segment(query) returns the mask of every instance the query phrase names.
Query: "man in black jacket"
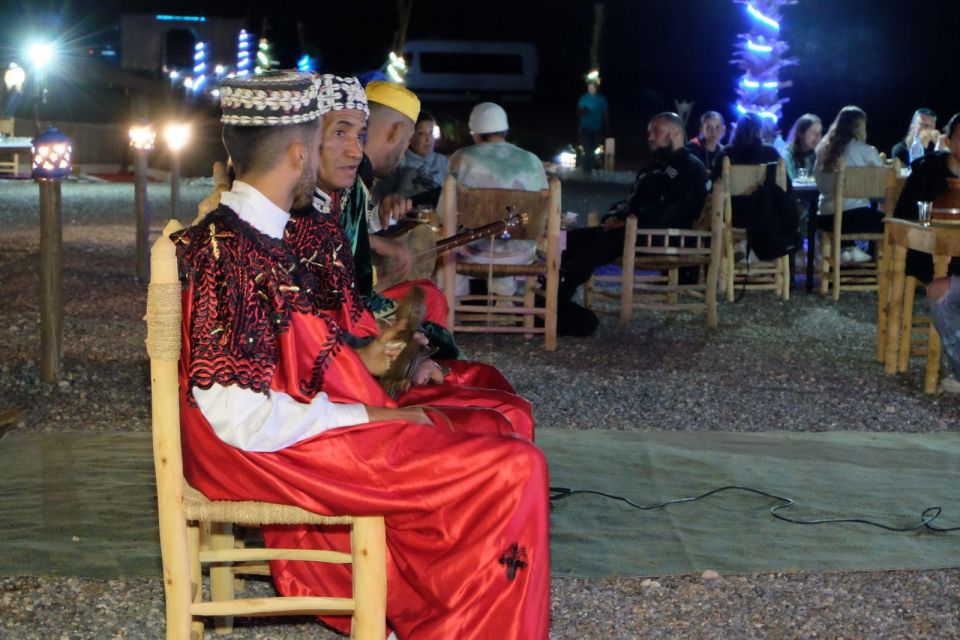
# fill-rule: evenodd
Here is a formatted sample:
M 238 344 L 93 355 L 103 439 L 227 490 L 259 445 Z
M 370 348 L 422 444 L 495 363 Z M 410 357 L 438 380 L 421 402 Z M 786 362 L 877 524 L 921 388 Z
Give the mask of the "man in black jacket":
M 632 194 L 626 205 L 608 214 L 600 227 L 577 229 L 568 233 L 566 249 L 562 257 L 559 293 L 559 312 L 558 331 L 565 335 L 591 335 L 597 326 L 596 315 L 571 301 L 576 289 L 590 278 L 596 268 L 614 261 L 623 254 L 626 217 L 636 214 L 640 228 L 692 228 L 702 210 L 707 194 L 707 172 L 703 164 L 684 147 L 683 122 L 676 113 L 665 112 L 655 116 L 648 125 L 648 141 L 652 154 L 652 162 L 638 172 Z

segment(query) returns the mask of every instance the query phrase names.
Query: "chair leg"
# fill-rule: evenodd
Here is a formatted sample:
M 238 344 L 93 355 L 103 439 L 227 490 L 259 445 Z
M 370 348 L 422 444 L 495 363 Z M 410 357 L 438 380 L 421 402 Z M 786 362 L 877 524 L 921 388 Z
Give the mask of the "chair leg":
M 595 277 L 591 276 L 589 280 L 584 284 L 583 293 L 584 306 L 589 309 L 592 308 L 595 282 Z
M 784 301 L 789 301 L 790 299 L 791 280 L 790 275 L 790 263 L 791 257 L 787 255 L 781 257 L 781 261 L 780 270 L 783 275 L 782 278 L 782 297 Z
M 235 598 L 234 586 L 234 576 L 229 563 L 211 564 L 209 569 L 211 598 L 212 601 L 229 601 Z M 229 523 L 211 523 L 210 547 L 211 551 L 228 550 L 234 548 L 235 542 L 233 531 L 233 525 Z M 233 629 L 233 616 L 224 616 L 214 618 L 214 624 L 217 635 L 228 635 Z
M 535 305 L 535 296 L 536 278 L 533 276 L 526 276 L 524 279 L 524 306 L 527 308 L 533 308 Z M 534 328 L 534 320 L 535 316 L 532 314 L 524 315 L 523 324 L 526 329 L 531 330 Z M 531 339 L 533 336 L 533 331 L 524 334 L 525 339 Z
M 727 301 L 732 303 L 735 299 L 735 270 L 734 250 L 731 236 L 725 243 L 725 252 L 724 259 L 726 267 L 726 275 L 725 273 Z
M 907 276 L 905 280 L 900 332 L 900 340 L 898 354 L 898 362 L 897 371 L 904 372 L 907 370 L 910 353 L 910 345 L 913 332 L 913 312 L 917 280 L 914 276 Z
M 833 267 L 832 279 L 833 289 L 832 295 L 834 302 L 839 301 L 841 281 L 841 241 L 839 232 L 834 234 L 832 251 L 833 255 Z
M 678 303 L 679 299 L 678 290 L 679 292 L 679 269 L 676 268 L 668 270 L 667 300 L 667 304 L 674 305 Z M 667 311 L 667 319 L 671 319 L 675 317 L 675 313 L 672 311 Z
M 889 309 L 889 299 L 891 256 L 887 229 L 885 229 L 884 239 L 881 250 L 881 259 L 879 263 L 878 284 L 878 311 L 876 357 L 877 361 L 883 363 L 885 354 L 886 336 L 887 316 Z
M 353 575 L 353 591 L 355 607 L 352 625 L 352 637 L 356 640 L 382 640 L 385 634 L 386 606 L 386 553 L 384 521 L 382 517 L 359 517 L 355 519 L 351 533 L 351 547 Z
M 622 263 L 621 286 L 620 326 L 624 327 L 628 325 L 633 308 L 636 255 L 636 244 L 637 218 L 629 215 L 626 225 Z
M 822 295 L 827 295 L 831 278 L 830 269 L 831 265 L 832 239 L 826 234 L 821 234 L 821 262 L 819 292 Z
M 199 604 L 202 600 L 202 575 L 201 564 L 199 560 L 199 553 L 201 548 L 200 535 L 200 528 L 197 523 L 187 523 L 187 543 L 189 560 L 190 588 L 193 592 L 189 601 Z M 189 636 L 191 640 L 204 640 L 204 620 L 200 617 L 192 617 L 188 609 L 177 617 L 184 616 L 189 619 Z M 171 633 L 169 622 L 169 611 L 171 604 L 168 598 L 168 623 L 167 636 L 168 640 L 173 640 L 181 636 Z

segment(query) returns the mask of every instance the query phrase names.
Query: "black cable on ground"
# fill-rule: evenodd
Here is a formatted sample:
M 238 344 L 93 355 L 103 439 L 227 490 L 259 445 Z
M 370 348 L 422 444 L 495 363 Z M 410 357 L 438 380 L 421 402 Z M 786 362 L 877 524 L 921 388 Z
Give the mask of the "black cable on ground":
M 942 514 L 942 507 L 938 506 L 927 507 L 920 513 L 920 523 L 906 527 L 897 527 L 862 518 L 839 518 L 804 520 L 795 519 L 780 514 L 779 511 L 793 507 L 795 500 L 749 487 L 734 485 L 729 485 L 714 489 L 700 495 L 675 499 L 649 505 L 641 505 L 621 496 L 588 489 L 573 489 L 561 487 L 550 487 L 550 501 L 552 509 L 559 501 L 578 494 L 587 494 L 599 496 L 624 503 L 639 510 L 647 511 L 661 509 L 669 505 L 697 501 L 725 491 L 741 491 L 756 494 L 780 502 L 769 509 L 773 517 L 792 524 L 811 525 L 846 523 L 863 524 L 894 532 L 910 532 L 924 529 L 939 533 L 960 531 L 960 526 L 945 528 L 931 524 Z

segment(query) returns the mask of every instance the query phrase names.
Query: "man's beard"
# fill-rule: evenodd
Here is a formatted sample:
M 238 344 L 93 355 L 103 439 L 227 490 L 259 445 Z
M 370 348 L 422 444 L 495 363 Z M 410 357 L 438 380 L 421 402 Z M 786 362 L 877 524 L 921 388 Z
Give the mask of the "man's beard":
M 313 192 L 316 185 L 316 166 L 305 166 L 294 187 L 293 209 L 303 208 L 312 203 Z
M 667 145 L 668 146 L 659 147 L 653 150 L 651 155 L 653 159 L 661 161 L 667 161 L 673 155 L 673 150 L 671 146 Z

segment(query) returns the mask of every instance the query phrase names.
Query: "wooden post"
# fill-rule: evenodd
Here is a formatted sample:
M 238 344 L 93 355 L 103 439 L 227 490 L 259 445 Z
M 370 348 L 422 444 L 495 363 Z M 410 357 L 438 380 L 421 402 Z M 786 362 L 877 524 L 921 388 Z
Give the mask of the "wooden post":
M 171 219 L 179 221 L 179 198 L 180 176 L 180 162 L 179 151 L 172 151 L 171 156 Z
M 611 137 L 606 137 L 604 144 L 604 165 L 603 167 L 605 171 L 615 171 L 615 138 Z
M 41 273 L 41 371 L 44 382 L 54 382 L 58 380 L 61 372 L 62 348 L 62 266 L 61 262 L 62 239 L 61 187 L 59 179 L 40 179 L 39 184 L 41 218 L 40 241 Z
M 149 245 L 150 213 L 149 202 L 147 198 L 147 151 L 138 149 L 135 152 L 135 196 L 136 218 L 136 278 L 143 283 L 149 279 Z

